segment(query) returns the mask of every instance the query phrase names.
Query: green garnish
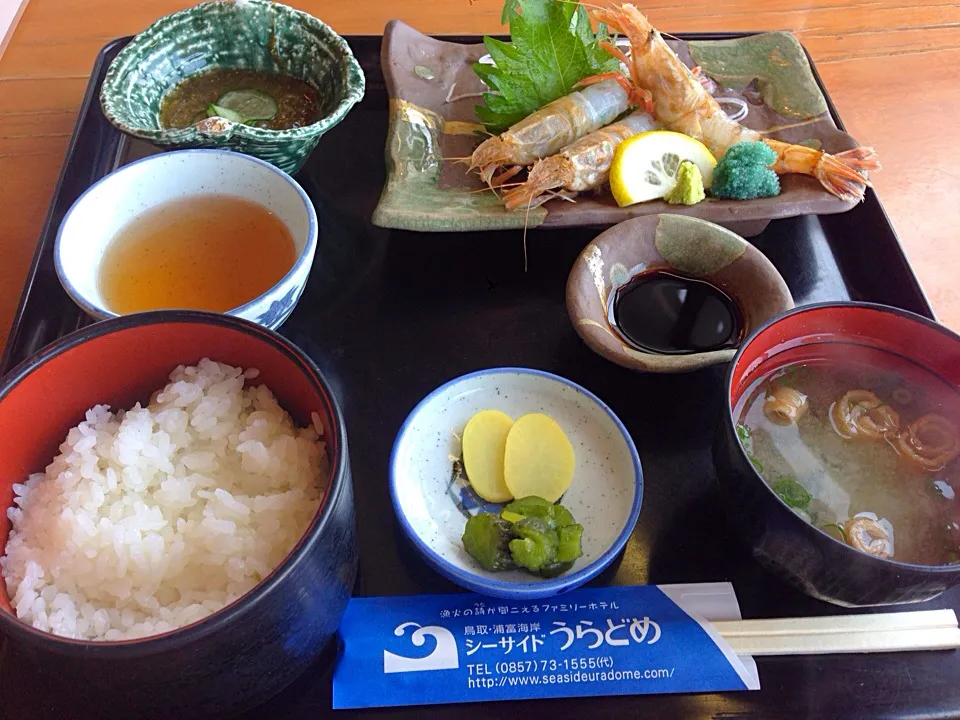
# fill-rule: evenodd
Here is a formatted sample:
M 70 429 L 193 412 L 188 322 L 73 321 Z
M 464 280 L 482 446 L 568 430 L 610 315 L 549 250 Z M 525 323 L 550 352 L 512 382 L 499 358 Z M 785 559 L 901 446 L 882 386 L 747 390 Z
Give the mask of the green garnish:
M 758 473 L 763 473 L 763 464 L 753 456 L 753 444 L 752 431 L 746 426 L 739 423 L 736 427 L 737 436 L 749 460 L 754 466 Z
M 821 528 L 824 532 L 833 537 L 841 542 L 846 542 L 843 527 L 836 523 L 831 523 L 822 526 Z
M 279 108 L 277 102 L 271 95 L 259 90 L 246 88 L 228 91 L 216 102 L 216 107 L 230 111 L 244 119 L 237 122 L 248 123 L 252 121 L 269 120 L 276 116 Z
M 773 379 L 772 384 L 783 385 L 793 388 L 795 384 L 805 381 L 811 378 L 814 372 L 812 367 L 805 364 L 801 365 L 793 365 L 788 367 L 780 374 Z
M 206 113 L 208 117 L 220 117 L 229 121 L 242 124 L 244 122 L 244 118 L 237 113 L 227 108 L 224 108 L 214 104 L 208 106 Z
M 567 571 L 582 554 L 582 541 L 583 527 L 576 523 L 569 509 L 536 496 L 530 496 L 513 501 L 504 507 L 499 515 L 492 513 L 482 513 L 468 519 L 462 539 L 465 549 L 484 569 L 494 571 L 520 568 L 542 577 L 554 577 Z
M 695 205 L 706 198 L 701 171 L 695 163 L 688 161 L 682 161 L 679 166 L 677 173 L 677 183 L 663 198 L 669 204 Z
M 740 142 L 730 147 L 719 161 L 714 170 L 711 193 L 716 198 L 744 200 L 775 196 L 780 193 L 780 184 L 777 175 L 770 167 L 777 159 L 776 153 L 761 141 L 754 142 Z
M 811 496 L 809 492 L 792 477 L 784 475 L 778 478 L 771 483 L 771 487 L 778 496 L 788 505 L 793 508 L 801 510 L 805 510 L 811 501 Z
M 506 0 L 503 11 L 503 20 L 509 23 L 511 42 L 507 43 L 485 36 L 484 43 L 495 65 L 474 63 L 475 72 L 491 91 L 483 95 L 484 104 L 476 106 L 476 115 L 491 133 L 498 133 L 526 117 L 544 105 L 571 93 L 578 82 L 586 77 L 619 70 L 619 62 L 598 45 L 598 40 L 606 39 L 606 29 L 594 34 L 585 8 L 577 3 L 564 0 Z

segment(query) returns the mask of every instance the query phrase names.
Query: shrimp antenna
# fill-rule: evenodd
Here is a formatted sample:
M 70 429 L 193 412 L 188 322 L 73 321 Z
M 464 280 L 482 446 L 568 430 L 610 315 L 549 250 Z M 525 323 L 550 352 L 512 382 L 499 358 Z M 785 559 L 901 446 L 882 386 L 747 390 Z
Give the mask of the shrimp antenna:
M 823 121 L 829 116 L 823 115 L 818 117 L 808 119 L 794 123 L 774 126 L 765 130 L 761 130 L 755 131 L 761 135 L 769 135 L 781 131 L 805 126 Z
M 591 3 L 581 2 L 577 0 L 558 0 L 557 1 L 569 4 L 573 4 L 582 6 L 587 9 L 602 10 L 608 10 L 612 9 L 610 5 L 596 5 Z
M 525 213 L 522 240 L 524 263 L 524 272 L 528 273 L 528 259 L 527 236 L 528 220 L 533 198 L 531 197 L 528 201 Z

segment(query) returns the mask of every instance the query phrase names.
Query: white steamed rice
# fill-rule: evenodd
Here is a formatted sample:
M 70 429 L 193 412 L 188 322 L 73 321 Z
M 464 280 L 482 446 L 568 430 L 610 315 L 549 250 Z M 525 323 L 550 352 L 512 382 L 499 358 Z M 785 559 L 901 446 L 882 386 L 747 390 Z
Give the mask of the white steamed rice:
M 327 483 L 328 471 L 318 416 L 313 427 L 298 430 L 266 386 L 243 387 L 259 373 L 203 359 L 196 367 L 178 367 L 147 407 L 113 413 L 103 404 L 90 409 L 82 423 L 70 430 L 57 458 L 45 470 L 14 486 L 15 505 L 7 511 L 13 527 L 0 566 L 18 619 L 39 629 L 67 637 L 94 640 L 130 639 L 160 633 L 200 620 L 243 595 L 278 566 L 305 531 L 314 516 Z

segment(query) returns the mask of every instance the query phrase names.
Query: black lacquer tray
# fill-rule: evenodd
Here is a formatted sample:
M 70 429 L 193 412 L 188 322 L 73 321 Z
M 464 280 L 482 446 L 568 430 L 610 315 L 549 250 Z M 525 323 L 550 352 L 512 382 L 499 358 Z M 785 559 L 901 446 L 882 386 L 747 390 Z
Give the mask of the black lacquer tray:
M 367 98 L 327 135 L 297 178 L 314 200 L 321 223 L 320 245 L 309 285 L 293 317 L 280 329 L 316 359 L 338 393 L 346 416 L 354 474 L 360 557 L 359 595 L 392 595 L 456 592 L 460 589 L 429 569 L 401 535 L 390 503 L 387 472 L 392 441 L 406 415 L 422 397 L 447 380 L 473 370 L 504 365 L 533 367 L 557 373 L 585 386 L 611 405 L 633 436 L 644 464 L 645 492 L 640 519 L 623 556 L 591 585 L 732 581 L 746 618 L 833 614 L 844 611 L 807 597 L 762 570 L 735 540 L 718 509 L 718 491 L 709 450 L 721 406 L 723 367 L 682 375 L 640 375 L 609 363 L 583 345 L 569 322 L 564 302 L 565 279 L 578 253 L 600 229 L 535 230 L 528 233 L 529 270 L 524 272 L 521 232 L 425 234 L 383 230 L 369 223 L 384 180 L 387 98 L 380 67 L 380 37 L 348 37 L 368 77 Z M 759 658 L 762 691 L 712 695 L 640 696 L 423 707 L 356 713 L 371 717 L 489 718 L 520 715 L 558 719 L 587 717 L 922 718 L 960 717 L 960 653 L 925 653 Z M 841 299 L 865 300 L 897 306 L 932 318 L 932 313 L 879 201 L 871 189 L 862 204 L 846 214 L 775 221 L 753 241 L 784 275 L 798 304 Z M 69 206 L 88 186 L 120 164 L 150 150 L 121 136 L 102 116 L 98 102 L 99 82 L 126 39 L 108 44 L 98 57 L 3 360 L 4 371 L 60 336 L 90 322 L 63 293 L 53 268 L 52 253 L 57 228 Z M 68 706 L 58 691 L 65 679 L 27 673 L 12 647 L 0 645 L 0 718 L 97 718 L 99 708 Z M 331 715 L 332 649 L 285 692 L 243 718 L 306 720 Z M 922 607 L 960 607 L 960 588 Z M 731 35 L 698 35 L 685 38 L 712 39 Z

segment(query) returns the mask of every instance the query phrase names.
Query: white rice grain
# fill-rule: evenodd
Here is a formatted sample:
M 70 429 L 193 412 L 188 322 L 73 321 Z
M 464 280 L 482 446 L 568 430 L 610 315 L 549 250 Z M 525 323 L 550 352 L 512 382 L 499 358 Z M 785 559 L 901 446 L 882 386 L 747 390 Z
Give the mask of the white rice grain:
M 122 640 L 165 632 L 199 620 L 251 590 L 284 559 L 312 521 L 326 486 L 328 474 L 319 418 L 314 412 L 309 428 L 298 429 L 266 386 L 243 387 L 260 373 L 255 369 L 244 370 L 204 359 L 194 367 L 177 367 L 149 405 L 115 413 L 102 404 L 89 409 L 80 424 L 68 432 L 59 454 L 44 471 L 13 485 L 15 503 L 6 512 L 13 526 L 0 565 L 10 599 L 20 620 L 38 629 L 67 637 L 92 640 Z

